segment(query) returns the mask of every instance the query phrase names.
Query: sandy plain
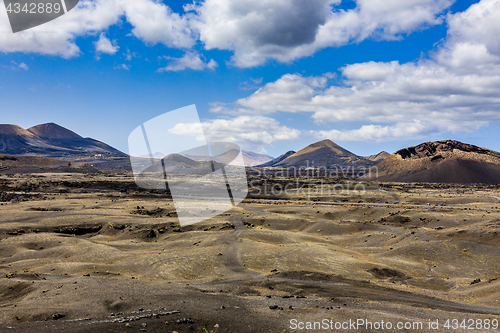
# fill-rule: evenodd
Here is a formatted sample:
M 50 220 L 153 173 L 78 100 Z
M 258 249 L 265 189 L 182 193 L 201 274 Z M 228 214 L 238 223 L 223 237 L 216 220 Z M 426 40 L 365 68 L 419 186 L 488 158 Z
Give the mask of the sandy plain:
M 428 327 L 429 320 L 439 320 L 440 331 L 471 332 L 468 328 L 447 329 L 443 327 L 447 319 L 468 320 L 500 320 L 500 190 L 497 186 L 434 184 L 364 183 L 364 192 L 313 192 L 290 191 L 288 196 L 265 194 L 271 185 L 256 181 L 247 200 L 226 213 L 193 226 L 179 227 L 173 201 L 160 193 L 151 194 L 136 188 L 130 174 L 46 174 L 2 175 L 0 182 L 0 332 L 205 332 L 370 332 L 391 330 L 359 328 L 313 330 L 294 328 L 290 322 L 320 322 L 325 319 L 340 323 L 361 319 L 373 322 L 422 322 L 422 329 L 404 329 L 400 332 L 437 332 Z M 271 184 L 295 182 L 289 179 L 273 179 Z M 311 185 L 318 180 L 300 180 Z M 489 333 L 494 329 L 475 329 Z

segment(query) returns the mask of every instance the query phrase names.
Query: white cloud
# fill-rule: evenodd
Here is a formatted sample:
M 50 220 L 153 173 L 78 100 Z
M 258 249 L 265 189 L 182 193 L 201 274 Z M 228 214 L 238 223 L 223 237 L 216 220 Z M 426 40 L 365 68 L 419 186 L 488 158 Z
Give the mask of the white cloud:
M 216 119 L 202 122 L 202 127 L 208 141 L 215 142 L 230 142 L 238 144 L 244 149 L 262 151 L 262 147 L 278 141 L 293 141 L 300 137 L 301 131 L 283 126 L 276 120 L 272 118 L 261 116 L 241 116 L 230 119 Z M 177 124 L 170 132 L 180 135 L 194 134 L 199 133 L 199 124 Z
M 267 114 L 278 112 L 309 112 L 318 124 L 334 123 L 336 130 L 311 132 L 318 137 L 342 140 L 381 141 L 401 139 L 418 138 L 425 134 L 468 131 L 476 131 L 492 122 L 500 122 L 500 94 L 500 42 L 498 38 L 500 34 L 500 0 L 484 0 L 465 11 L 448 17 L 449 31 L 445 42 L 432 54 L 431 58 L 408 63 L 390 62 L 369 62 L 349 65 L 342 68 L 340 80 L 330 80 L 331 74 L 314 77 L 304 77 L 299 74 L 286 74 L 276 81 L 267 84 L 249 97 L 241 99 L 230 105 L 214 104 L 212 111 L 222 113 L 241 112 Z M 352 122 L 369 123 L 357 129 L 339 129 Z
M 258 88 L 261 84 L 263 80 L 263 77 L 255 79 L 251 78 L 248 80 L 241 83 L 240 84 L 240 89 L 243 90 L 253 90 L 258 89 Z
M 182 58 L 164 57 L 171 62 L 165 67 L 158 69 L 158 72 L 173 71 L 182 71 L 186 69 L 203 70 L 207 68 L 213 70 L 219 66 L 216 61 L 212 59 L 207 63 L 202 60 L 199 53 L 193 51 L 186 53 Z
M 285 63 L 302 57 L 311 55 L 324 48 L 337 47 L 371 38 L 386 40 L 398 39 L 404 34 L 442 23 L 444 10 L 453 4 L 453 0 L 412 0 L 408 1 L 392 0 L 357 0 L 357 7 L 347 11 L 334 8 L 342 1 L 338 0 L 278 0 L 274 1 L 262 0 L 205 0 L 196 5 L 186 6 L 186 10 L 191 10 L 195 12 L 190 18 L 192 28 L 198 31 L 206 49 L 218 49 L 235 51 L 232 60 L 237 67 L 250 67 L 263 64 L 269 59 L 274 59 Z
M 217 119 L 209 121 L 203 123 L 204 130 L 209 140 L 214 141 L 233 142 L 238 144 L 244 149 L 255 149 L 264 145 L 268 145 L 278 141 L 292 141 L 296 139 L 300 136 L 300 131 L 285 126 L 281 126 L 278 121 L 272 118 L 261 116 L 240 116 L 229 120 L 223 119 Z
M 6 11 L 0 10 L 0 32 L 0 52 L 17 52 L 36 53 L 61 56 L 67 58 L 78 56 L 81 51 L 74 41 L 77 36 L 83 36 L 90 33 L 107 29 L 111 25 L 116 24 L 122 11 L 120 10 L 115 1 L 97 0 L 98 1 L 82 0 L 77 7 L 65 15 L 55 20 L 29 30 L 13 34 L 12 35 Z M 0 8 L 4 8 L 3 3 Z
M 11 61 L 11 69 L 14 70 L 22 69 L 26 71 L 29 69 L 29 66 L 24 63 L 25 62 L 18 63 L 14 61 Z
M 410 123 L 398 123 L 392 126 L 372 125 L 366 125 L 362 126 L 358 129 L 350 130 L 310 131 L 309 133 L 319 139 L 327 139 L 343 141 L 379 142 L 384 141 L 398 139 L 404 139 L 409 137 L 416 138 L 424 138 L 426 133 L 431 133 L 436 130 L 434 127 L 420 121 L 415 121 Z
M 57 19 L 40 26 L 15 34 L 11 33 L 7 14 L 4 10 L 0 10 L 0 33 L 0 52 L 17 52 L 36 53 L 61 56 L 67 58 L 78 56 L 81 52 L 74 40 L 80 36 L 93 35 L 121 22 L 123 17 L 133 26 L 132 33 L 137 38 L 150 45 L 161 43 L 167 46 L 177 48 L 189 48 L 193 46 L 195 41 L 189 28 L 186 19 L 171 11 L 169 7 L 160 2 L 152 0 L 81 0 L 76 8 Z M 2 0 L 0 0 L 0 8 L 4 8 Z
M 162 44 L 168 47 L 190 51 L 200 40 L 206 49 L 229 50 L 233 52 L 232 62 L 238 67 L 250 67 L 260 65 L 271 59 L 283 62 L 289 62 L 302 57 L 309 56 L 322 49 L 329 47 L 337 47 L 371 38 L 385 40 L 397 39 L 403 34 L 441 23 L 443 19 L 442 12 L 452 4 L 453 0 L 357 0 L 357 7 L 347 11 L 336 8 L 342 0 L 238 0 L 205 0 L 185 7 L 191 11 L 181 16 L 159 0 L 81 0 L 78 6 L 62 17 L 43 25 L 20 33 L 11 34 L 6 11 L 0 11 L 0 31 L 6 32 L 0 35 L 0 52 L 23 52 L 62 56 L 68 58 L 78 56 L 81 52 L 75 41 L 78 36 L 96 35 L 125 20 L 132 25 L 131 34 L 148 45 Z M 209 66 L 216 66 L 214 61 Z
M 110 55 L 114 55 L 119 50 L 119 46 L 115 45 L 105 36 L 105 33 L 101 33 L 101 34 L 98 41 L 94 43 L 96 50 L 97 53 L 105 53 Z
M 160 1 L 150 0 L 115 0 L 123 10 L 127 20 L 133 27 L 132 32 L 134 36 L 147 43 L 152 45 L 160 43 L 170 47 L 183 49 L 192 47 L 195 43 L 195 39 L 189 26 L 187 19 L 174 12 L 167 6 Z
M 125 60 L 129 61 L 133 60 L 131 59 L 138 56 L 137 55 L 135 52 L 130 52 L 130 50 L 127 50 L 127 53 L 124 54 L 125 58 Z
M 118 64 L 120 65 L 116 65 L 115 64 L 114 69 L 123 69 L 128 71 L 129 69 L 130 71 L 131 66 L 126 64 Z

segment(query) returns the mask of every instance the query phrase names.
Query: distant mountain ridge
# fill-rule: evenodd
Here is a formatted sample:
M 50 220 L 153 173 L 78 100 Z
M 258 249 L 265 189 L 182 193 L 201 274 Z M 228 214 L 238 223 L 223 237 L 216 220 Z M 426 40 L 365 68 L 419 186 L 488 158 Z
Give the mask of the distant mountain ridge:
M 273 157 L 248 151 L 241 151 L 243 159 L 245 166 L 256 166 L 266 162 L 271 161 Z M 222 154 L 213 157 L 218 161 L 229 164 L 239 155 L 239 151 L 235 150 L 230 150 Z M 185 156 L 195 161 L 208 161 L 213 158 L 206 156 L 199 156 L 187 155 Z
M 124 157 L 128 155 L 100 141 L 90 138 L 84 138 L 77 134 L 63 127 L 53 123 L 48 123 L 35 126 L 26 130 L 16 125 L 10 125 L 6 124 L 0 125 L 0 154 L 19 155 L 35 155 L 53 157 L 59 157 L 63 155 L 68 155 L 89 156 L 93 154 L 104 154 L 113 156 Z

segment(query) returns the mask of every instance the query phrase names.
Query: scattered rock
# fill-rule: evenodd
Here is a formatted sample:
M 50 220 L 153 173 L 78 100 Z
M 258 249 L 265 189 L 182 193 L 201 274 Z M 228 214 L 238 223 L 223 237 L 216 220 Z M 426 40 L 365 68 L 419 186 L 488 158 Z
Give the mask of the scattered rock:
M 147 210 L 142 207 L 137 206 L 137 209 L 130 212 L 132 213 L 129 214 L 134 214 L 146 216 L 159 217 L 164 211 L 163 209 L 158 207 L 158 208 L 150 210 Z
M 167 215 L 169 217 L 178 217 L 177 212 L 175 211 L 170 211 L 172 212 L 168 212 Z
M 469 284 L 472 285 L 482 282 L 481 281 L 481 280 L 482 279 L 478 278 L 476 279 Z
M 53 314 L 52 317 L 53 320 L 57 320 L 65 317 L 65 315 L 60 313 L 56 313 L 58 314 Z
M 391 278 L 406 279 L 407 277 L 405 274 L 399 271 L 387 268 L 380 268 L 376 267 L 369 270 L 367 271 L 376 277 L 377 278 L 382 279 L 387 278 Z

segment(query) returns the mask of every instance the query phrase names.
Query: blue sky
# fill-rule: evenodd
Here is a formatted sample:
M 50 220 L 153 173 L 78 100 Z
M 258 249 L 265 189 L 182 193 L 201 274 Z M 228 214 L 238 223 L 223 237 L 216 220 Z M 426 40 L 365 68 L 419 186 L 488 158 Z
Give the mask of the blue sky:
M 288 150 L 298 150 L 313 142 L 328 138 L 359 155 L 375 154 L 382 150 L 390 152 L 426 141 L 452 139 L 500 150 L 498 139 L 500 67 L 500 1 L 415 0 L 404 3 L 398 0 L 366 0 L 352 1 L 312 0 L 252 1 L 208 0 L 196 2 L 137 0 L 85 0 L 63 17 L 24 32 L 12 34 L 3 5 L 0 6 L 0 71 L 1 123 L 17 124 L 26 128 L 42 123 L 55 122 L 84 136 L 95 138 L 127 152 L 127 136 L 139 125 L 170 110 L 196 104 L 206 132 L 211 138 L 238 143 L 245 149 L 277 156 Z

